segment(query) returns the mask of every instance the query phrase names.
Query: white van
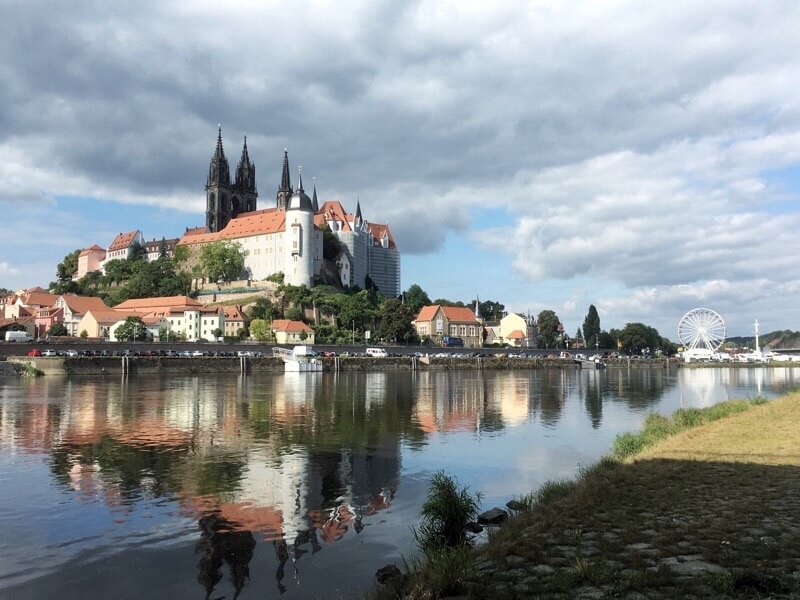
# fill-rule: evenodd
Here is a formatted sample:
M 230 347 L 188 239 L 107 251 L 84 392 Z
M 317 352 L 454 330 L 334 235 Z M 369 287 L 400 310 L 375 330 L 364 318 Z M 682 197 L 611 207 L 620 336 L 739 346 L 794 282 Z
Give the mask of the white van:
M 5 342 L 18 342 L 22 343 L 32 341 L 32 336 L 24 331 L 7 331 L 5 335 Z
M 388 357 L 388 354 L 386 350 L 382 348 L 366 348 L 366 355 L 372 357 Z

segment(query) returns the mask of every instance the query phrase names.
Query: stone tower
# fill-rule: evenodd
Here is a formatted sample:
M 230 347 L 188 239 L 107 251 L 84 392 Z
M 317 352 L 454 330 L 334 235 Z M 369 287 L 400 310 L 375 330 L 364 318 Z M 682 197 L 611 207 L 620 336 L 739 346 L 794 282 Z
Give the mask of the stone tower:
M 285 147 L 284 154 L 281 183 L 278 189 L 276 199 L 276 205 L 279 210 L 286 210 L 293 193 L 290 181 L 288 154 L 288 151 Z
M 257 210 L 257 191 L 255 181 L 255 165 L 250 161 L 245 137 L 241 158 L 237 168 L 235 182 L 231 182 L 229 162 L 225 156 L 221 135 L 221 127 L 219 127 L 215 152 L 210 162 L 206 186 L 207 201 L 206 218 L 206 225 L 210 232 L 216 232 L 222 230 L 231 219 L 244 212 Z

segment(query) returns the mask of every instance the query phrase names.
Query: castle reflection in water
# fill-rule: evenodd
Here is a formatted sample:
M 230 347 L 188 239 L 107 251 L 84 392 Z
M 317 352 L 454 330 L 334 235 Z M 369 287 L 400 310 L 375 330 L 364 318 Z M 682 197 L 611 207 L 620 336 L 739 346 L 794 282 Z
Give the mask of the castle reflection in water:
M 608 403 L 623 403 L 638 411 L 654 406 L 668 389 L 677 386 L 681 403 L 702 406 L 719 400 L 720 391 L 741 385 L 794 383 L 795 369 L 690 370 L 678 377 L 660 368 L 632 378 L 623 371 L 576 373 L 555 369 L 532 372 L 489 373 L 424 371 L 413 373 L 332 373 L 221 377 L 78 379 L 46 378 L 0 389 L 0 445 L 3 452 L 45 455 L 56 483 L 82 500 L 105 503 L 122 520 L 142 499 L 163 498 L 175 503 L 175 513 L 197 522 L 198 581 L 209 596 L 221 580 L 225 564 L 237 595 L 250 578 L 249 565 L 258 542 L 274 546 L 277 586 L 283 592 L 286 565 L 298 570 L 303 556 L 364 530 L 364 520 L 391 507 L 399 486 L 403 448 L 423 447 L 432 434 L 502 435 L 503 430 L 536 420 L 544 428 L 556 428 L 568 398 L 579 398 L 592 429 L 600 427 Z

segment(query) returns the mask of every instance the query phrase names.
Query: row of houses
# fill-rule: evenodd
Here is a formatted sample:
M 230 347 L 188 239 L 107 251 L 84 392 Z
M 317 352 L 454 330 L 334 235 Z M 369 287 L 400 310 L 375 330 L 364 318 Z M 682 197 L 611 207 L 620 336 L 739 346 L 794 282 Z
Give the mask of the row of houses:
M 97 271 L 105 273 L 105 264 L 112 260 L 128 260 L 133 254 L 137 246 L 141 247 L 146 260 L 153 261 L 164 255 L 168 257 L 173 257 L 177 239 L 168 239 L 145 241 L 142 232 L 138 230 L 122 232 L 117 235 L 108 247 L 104 248 L 96 244 L 84 249 L 78 255 L 77 270 L 73 275 L 73 280 L 80 280 L 89 273 Z
M 477 348 L 487 345 L 505 345 L 515 347 L 535 347 L 537 332 L 534 319 L 530 316 L 516 313 L 509 313 L 496 323 L 487 323 L 469 308 L 437 305 L 423 306 L 413 323 L 420 340 L 429 340 L 438 345 L 442 345 L 446 337 L 462 339 L 464 347 Z
M 36 339 L 44 338 L 54 325 L 63 324 L 69 336 L 117 341 L 116 330 L 123 325 L 128 317 L 139 317 L 144 324 L 143 338 L 158 340 L 179 338 L 191 341 L 201 340 L 216 341 L 220 334 L 229 337 L 238 336 L 250 323 L 240 306 L 209 307 L 187 296 L 180 296 L 133 299 L 109 308 L 100 298 L 70 294 L 56 295 L 37 288 L 0 298 L 0 332 L 11 329 L 23 329 Z M 277 343 L 314 343 L 314 331 L 303 322 L 287 320 L 275 320 L 270 324 Z

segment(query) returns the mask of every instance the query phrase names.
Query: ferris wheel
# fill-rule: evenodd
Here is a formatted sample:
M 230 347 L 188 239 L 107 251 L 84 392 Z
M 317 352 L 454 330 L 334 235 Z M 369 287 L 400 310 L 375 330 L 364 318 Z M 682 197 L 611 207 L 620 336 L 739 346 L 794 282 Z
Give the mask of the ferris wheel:
M 689 350 L 703 350 L 714 352 L 722 345 L 726 337 L 726 326 L 722 317 L 715 311 L 705 308 L 696 308 L 686 313 L 680 320 L 678 326 L 678 336 L 681 343 Z

